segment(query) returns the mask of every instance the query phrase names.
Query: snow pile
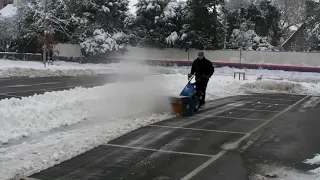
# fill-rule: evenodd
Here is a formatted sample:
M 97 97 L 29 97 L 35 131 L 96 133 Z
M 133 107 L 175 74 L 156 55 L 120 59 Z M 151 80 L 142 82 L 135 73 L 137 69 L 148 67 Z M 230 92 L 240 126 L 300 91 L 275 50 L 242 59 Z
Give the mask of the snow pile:
M 316 154 L 314 158 L 305 160 L 304 162 L 305 164 L 316 165 L 320 165 L 320 154 Z M 319 177 L 320 180 L 320 167 L 317 168 L 309 171 L 309 172 L 317 174 Z
M 33 77 L 59 76 L 73 76 L 92 75 L 103 74 L 113 72 L 116 70 L 108 65 L 92 64 L 82 64 L 70 62 L 55 61 L 53 65 L 49 65 L 45 67 L 41 62 L 31 61 L 18 61 L 6 60 L 0 59 L 0 77 L 24 76 Z
M 259 165 L 258 168 L 259 173 L 258 174 L 254 174 L 249 177 L 249 180 L 312 180 L 320 180 L 320 167 L 315 169 L 310 170 L 307 172 L 302 171 L 298 171 L 292 168 L 275 165 Z M 314 158 L 305 160 L 303 163 L 311 165 L 320 165 L 320 155 L 316 154 Z
M 17 7 L 13 4 L 7 4 L 4 8 L 0 9 L 0 16 L 9 17 L 11 17 L 15 15 L 17 10 Z
M 104 86 L 96 87 L 88 89 L 82 88 L 76 88 L 70 91 L 52 92 L 20 99 L 13 98 L 0 101 L 1 130 L 0 135 L 0 142 L 3 143 L 9 140 L 27 136 L 33 133 L 37 133 L 41 131 L 47 131 L 54 128 L 57 128 L 81 122 L 96 115 L 104 115 L 105 118 L 128 117 L 143 115 L 147 113 L 164 112 L 168 112 L 169 102 L 167 98 L 167 92 L 165 86 L 165 81 L 159 81 L 153 77 L 150 77 L 141 82 L 115 83 L 108 84 Z M 149 72 L 142 72 L 140 67 L 139 71 L 142 75 Z M 126 78 L 120 74 L 118 78 Z M 137 66 L 131 67 L 138 71 Z
M 134 71 L 131 67 L 126 64 L 122 63 L 102 64 L 81 64 L 73 62 L 57 61 L 53 62 L 53 65 L 48 65 L 45 67 L 41 62 L 31 61 L 22 61 L 4 60 L 0 59 L 0 77 L 12 77 L 16 76 L 37 77 L 60 76 L 87 76 L 103 74 L 115 73 L 124 72 L 139 73 L 138 71 Z M 148 68 L 153 69 L 152 73 L 171 73 L 175 71 L 168 70 L 164 67 L 150 67 Z
M 247 90 L 252 92 L 271 91 L 284 92 L 295 93 L 299 93 L 304 91 L 305 90 L 302 84 L 295 83 L 290 81 L 286 81 L 268 80 L 260 80 L 262 81 L 257 81 L 252 83 L 248 83 L 242 86 Z
M 249 177 L 249 180 L 320 180 L 320 176 L 317 174 L 304 172 L 298 171 L 294 169 L 286 167 L 277 166 L 261 165 L 261 167 L 259 171 L 261 171 L 261 173 L 259 174 L 254 174 Z
M 319 95 L 320 91 L 320 83 L 315 84 L 313 83 L 304 83 L 306 82 L 299 83 L 291 81 L 285 80 L 258 80 L 258 81 L 246 83 L 240 88 L 242 89 L 246 92 L 273 92 L 292 93 L 296 94 L 313 95 Z

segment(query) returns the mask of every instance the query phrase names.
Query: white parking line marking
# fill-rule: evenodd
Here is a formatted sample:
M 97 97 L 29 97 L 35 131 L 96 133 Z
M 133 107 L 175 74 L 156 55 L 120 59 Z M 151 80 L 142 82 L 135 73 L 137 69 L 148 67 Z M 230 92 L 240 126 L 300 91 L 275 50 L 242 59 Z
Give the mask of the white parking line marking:
M 238 110 L 253 111 L 269 112 L 272 112 L 277 113 L 282 111 L 270 110 L 257 109 L 253 109 L 241 108 L 232 108 L 236 110 L 238 109 Z
M 265 105 L 280 106 L 290 106 L 290 104 L 286 104 L 276 103 L 260 102 L 254 102 L 246 104 L 249 105 Z
M 306 99 L 310 97 L 311 96 L 305 96 L 305 97 L 301 99 L 294 104 L 290 106 L 284 110 L 280 112 L 257 127 L 244 136 L 232 144 L 237 145 L 238 145 L 243 141 L 249 137 L 254 133 L 262 128 L 275 119 L 288 111 L 305 100 Z M 216 155 L 211 158 L 206 162 L 191 172 L 181 179 L 182 180 L 189 180 L 211 164 L 224 155 L 227 151 L 221 151 Z
M 232 117 L 222 116 L 211 116 L 214 118 L 230 119 L 238 120 L 253 121 L 267 121 L 263 119 L 257 119 L 243 118 Z
M 32 178 L 28 177 L 20 179 L 23 180 L 42 180 L 40 179 Z
M 7 94 L 19 93 L 26 92 L 34 92 L 43 91 L 45 92 L 47 90 L 52 90 L 65 88 L 69 88 L 84 87 L 98 86 L 102 86 L 103 85 L 91 84 L 87 84 L 85 85 L 69 86 L 54 87 L 50 88 L 46 88 L 31 90 L 18 91 L 6 92 L 4 93 Z
M 31 84 L 20 84 L 14 85 L 4 86 L 0 87 L 0 89 L 11 88 L 17 88 L 22 87 L 35 86 L 44 85 L 59 84 L 63 82 L 47 82 L 49 83 L 45 83 Z
M 267 100 L 282 101 L 296 101 L 299 99 L 284 99 L 270 98 L 260 98 L 256 97 L 258 98 L 252 97 L 253 100 Z
M 199 156 L 208 157 L 212 157 L 215 155 L 202 154 L 196 153 L 192 153 L 176 151 L 163 150 L 159 149 L 146 148 L 130 146 L 123 145 L 119 145 L 106 143 L 106 144 L 103 145 L 109 146 L 123 148 L 132 149 L 143 150 L 157 152 L 167 153 L 180 154 L 188 155 Z
M 154 127 L 166 128 L 177 129 L 189 130 L 200 131 L 216 132 L 224 133 L 237 134 L 248 134 L 245 132 L 241 132 L 229 131 L 215 130 L 205 129 L 197 128 L 193 128 L 177 127 L 171 126 L 155 125 L 149 125 L 147 126 Z

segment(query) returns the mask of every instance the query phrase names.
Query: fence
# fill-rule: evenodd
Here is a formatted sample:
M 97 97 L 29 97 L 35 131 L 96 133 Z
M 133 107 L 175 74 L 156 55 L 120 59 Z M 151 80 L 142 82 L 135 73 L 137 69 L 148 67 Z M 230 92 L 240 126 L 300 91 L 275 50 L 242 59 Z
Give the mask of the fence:
M 0 59 L 18 60 L 31 61 L 42 61 L 42 55 L 40 54 L 24 53 L 7 52 L 0 52 Z

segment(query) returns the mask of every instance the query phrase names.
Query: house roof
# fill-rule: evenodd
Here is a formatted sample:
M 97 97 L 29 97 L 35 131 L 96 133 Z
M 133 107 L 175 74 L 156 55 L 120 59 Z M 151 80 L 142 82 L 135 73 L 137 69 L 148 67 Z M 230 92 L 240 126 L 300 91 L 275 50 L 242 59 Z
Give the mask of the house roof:
M 282 43 L 281 47 L 283 47 L 294 35 L 298 32 L 300 28 L 302 28 L 305 23 L 301 23 L 300 25 L 299 23 L 299 26 L 297 30 L 293 33 L 289 36 L 291 37 L 289 37 L 285 40 L 286 41 Z
M 14 4 L 7 4 L 5 7 L 0 10 L 0 16 L 7 17 L 11 17 L 16 14 L 17 8 Z

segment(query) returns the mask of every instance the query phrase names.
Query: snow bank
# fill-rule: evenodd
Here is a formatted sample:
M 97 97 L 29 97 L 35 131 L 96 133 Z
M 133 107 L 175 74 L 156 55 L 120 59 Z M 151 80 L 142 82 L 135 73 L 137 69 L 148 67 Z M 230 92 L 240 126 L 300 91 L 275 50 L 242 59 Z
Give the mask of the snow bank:
M 288 167 L 281 166 L 277 165 L 269 165 L 261 164 L 263 165 L 258 165 L 258 173 L 254 174 L 249 177 L 249 180 L 312 180 L 320 180 L 320 167 L 315 169 L 313 169 L 307 172 L 295 170 L 295 169 Z M 316 153 L 315 157 L 314 157 L 310 159 L 306 159 L 303 163 L 313 165 L 320 165 L 320 155 Z
M 73 62 L 55 61 L 53 65 L 49 65 L 45 67 L 41 62 L 31 61 L 23 61 L 1 60 L 0 58 L 0 77 L 12 77 L 16 76 L 35 77 L 61 76 L 88 76 L 104 74 L 112 73 L 127 72 L 131 68 L 126 65 L 122 63 L 102 64 L 81 64 Z M 163 72 L 166 73 L 165 67 L 159 68 L 161 67 L 150 67 L 148 68 L 156 70 L 152 73 L 159 73 Z M 138 73 L 138 71 L 130 71 L 133 72 Z
M 304 162 L 305 164 L 316 165 L 320 165 L 320 154 L 316 154 L 314 158 L 305 160 Z M 309 171 L 311 173 L 317 174 L 319 177 L 320 180 L 320 167 L 317 168 Z
M 90 75 L 103 74 L 115 71 L 115 68 L 112 68 L 112 66 L 97 64 L 82 64 L 70 62 L 57 61 L 52 65 L 45 67 L 41 62 L 31 61 L 20 61 L 6 60 L 0 59 L 0 77 L 24 76 L 31 77 L 35 77 L 58 76 L 73 76 Z
M 129 67 L 128 67 L 122 63 L 102 64 L 82 64 L 71 62 L 55 61 L 53 65 L 50 65 L 46 67 L 40 62 L 32 61 L 17 61 L 0 59 L 0 77 L 24 76 L 29 77 L 36 77 L 59 76 L 86 76 L 104 74 L 112 73 L 116 73 L 120 71 L 127 71 Z M 246 75 L 261 76 L 265 79 L 271 76 L 274 78 L 280 78 L 290 80 L 289 81 L 315 83 L 320 82 L 320 77 L 318 77 L 318 73 L 313 73 L 291 72 L 272 70 L 259 70 L 245 69 Z M 178 73 L 182 74 L 186 74 L 190 72 L 190 67 L 181 67 L 175 66 L 171 67 L 155 66 L 150 66 L 149 69 L 153 69 L 153 73 L 168 74 L 174 74 Z M 221 68 L 216 68 L 215 75 L 231 75 L 235 71 L 239 71 L 239 69 L 232 68 L 226 67 Z M 139 60 L 134 60 L 138 62 L 139 64 Z
M 94 116 L 103 114 L 105 118 L 126 117 L 132 117 L 160 111 L 168 111 L 168 100 L 164 98 L 167 94 L 165 81 L 160 81 L 151 77 L 141 82 L 114 83 L 88 89 L 84 88 L 76 88 L 70 91 L 48 92 L 42 95 L 36 95 L 32 97 L 25 97 L 21 99 L 12 98 L 0 101 L 0 116 L 2 117 L 0 123 L 0 142 L 6 142 L 9 140 L 27 136 L 33 133 L 37 133 L 41 131 L 47 131 L 51 129 L 73 124 L 83 121 L 90 118 L 94 118 Z M 138 71 L 143 74 L 149 72 L 144 72 L 136 66 L 130 65 L 133 69 Z M 116 78 L 127 78 L 120 75 Z
M 251 175 L 249 178 L 249 180 L 320 180 L 320 178 L 319 174 L 308 172 L 304 172 L 296 170 L 292 168 L 274 165 L 260 165 L 259 170 L 260 173 Z

